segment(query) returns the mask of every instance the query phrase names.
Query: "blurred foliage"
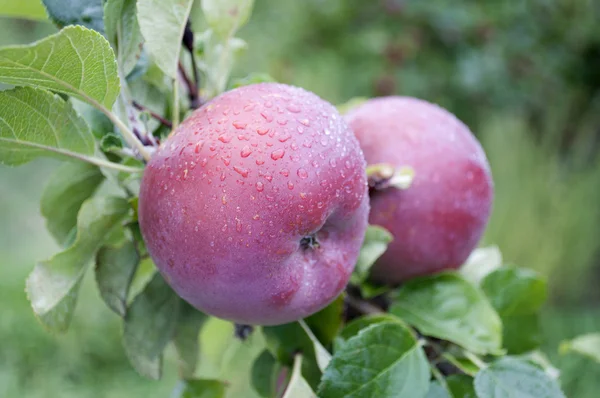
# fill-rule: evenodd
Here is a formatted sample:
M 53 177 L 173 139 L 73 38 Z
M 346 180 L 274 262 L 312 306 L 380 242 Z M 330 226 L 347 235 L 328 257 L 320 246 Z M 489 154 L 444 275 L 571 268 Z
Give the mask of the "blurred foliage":
M 549 354 L 562 371 L 561 379 L 568 397 L 594 398 L 600 370 L 577 356 L 555 357 L 556 344 L 577 334 L 600 330 L 600 317 L 586 306 L 600 299 L 600 240 L 600 155 L 600 2 L 589 0 L 464 1 L 460 2 L 405 0 L 257 0 L 251 21 L 240 33 L 251 49 L 237 65 L 236 76 L 241 78 L 252 72 L 267 72 L 277 80 L 302 86 L 337 104 L 353 97 L 394 94 L 415 96 L 443 105 L 468 124 L 481 140 L 491 163 L 497 190 L 492 219 L 483 241 L 499 245 L 506 261 L 540 270 L 549 277 L 551 299 L 562 308 L 548 311 L 542 322 Z M 174 356 L 168 354 L 165 379 L 160 382 L 145 381 L 131 369 L 121 347 L 118 319 L 103 306 L 92 281 L 86 279 L 72 329 L 65 336 L 49 336 L 35 320 L 23 291 L 25 277 L 37 259 L 47 257 L 56 248 L 45 230 L 39 211 L 40 190 L 56 163 L 47 160 L 15 169 L 0 168 L 0 256 L 3 260 L 0 282 L 0 396 L 73 397 L 168 396 L 176 380 Z M 249 361 L 259 354 L 243 343 L 231 341 L 231 325 L 217 322 L 200 338 L 204 351 L 199 363 L 202 373 L 218 377 L 224 361 Z M 0 45 L 27 43 L 56 31 L 52 24 L 0 18 Z M 249 375 L 240 375 L 242 386 Z

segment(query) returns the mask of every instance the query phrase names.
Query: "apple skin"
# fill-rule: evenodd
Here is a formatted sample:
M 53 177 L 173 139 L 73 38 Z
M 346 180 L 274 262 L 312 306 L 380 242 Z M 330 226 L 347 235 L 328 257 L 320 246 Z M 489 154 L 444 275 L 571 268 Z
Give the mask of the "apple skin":
M 386 284 L 396 284 L 417 276 L 429 275 L 447 269 L 455 269 L 461 266 L 480 240 L 490 216 L 493 199 L 493 182 L 487 158 L 479 143 L 467 127 L 453 115 L 439 106 L 414 98 L 393 96 L 372 99 L 351 110 L 345 118 L 359 140 L 368 164 L 389 163 L 397 166 L 411 166 L 416 174 L 412 184 L 406 191 L 392 188 L 371 192 L 371 208 L 369 222 L 386 228 L 393 234 L 394 240 L 372 268 L 372 280 Z
M 355 137 L 335 108 L 314 94 L 299 88 L 281 84 L 263 83 L 243 87 L 224 93 L 194 112 L 161 146 L 147 165 L 142 181 L 139 202 L 139 222 L 149 253 L 166 280 L 180 296 L 203 312 L 241 324 L 258 325 L 276 325 L 298 320 L 322 309 L 338 296 L 345 287 L 355 264 L 367 226 L 369 203 L 364 157 Z

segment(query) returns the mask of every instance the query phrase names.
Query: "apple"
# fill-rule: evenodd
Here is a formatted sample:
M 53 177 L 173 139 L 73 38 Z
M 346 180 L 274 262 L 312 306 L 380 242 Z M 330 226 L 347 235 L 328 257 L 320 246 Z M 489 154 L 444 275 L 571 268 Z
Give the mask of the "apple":
M 432 274 L 442 270 L 457 268 L 462 265 L 481 238 L 489 218 L 493 199 L 493 183 L 489 165 L 482 147 L 467 127 L 453 115 L 439 106 L 414 98 L 394 96 L 372 99 L 352 109 L 345 117 L 360 143 L 368 164 L 388 163 L 396 167 L 409 166 L 413 168 L 415 175 L 411 186 L 404 190 L 391 188 L 371 191 L 371 207 L 369 223 L 384 227 L 392 233 L 394 240 L 372 268 L 372 280 L 387 284 L 397 284 L 412 277 Z
M 281 84 L 263 83 L 243 87 L 224 93 L 197 110 L 176 129 L 151 158 L 143 176 L 139 200 L 139 222 L 149 253 L 166 280 L 180 296 L 203 312 L 241 324 L 274 325 L 298 320 L 322 309 L 341 293 L 347 283 L 356 261 L 367 226 L 369 205 L 364 156 L 355 137 L 334 107 L 314 94 L 299 88 Z

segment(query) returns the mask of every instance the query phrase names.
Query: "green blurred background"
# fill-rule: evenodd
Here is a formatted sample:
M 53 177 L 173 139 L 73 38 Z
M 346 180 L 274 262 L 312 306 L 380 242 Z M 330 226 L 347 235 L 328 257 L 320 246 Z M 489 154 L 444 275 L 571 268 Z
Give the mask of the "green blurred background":
M 419 97 L 444 106 L 468 124 L 483 144 L 490 161 L 496 185 L 494 212 L 482 245 L 498 244 L 506 261 L 538 270 L 548 277 L 552 296 L 544 315 L 545 350 L 562 370 L 561 380 L 569 398 L 597 397 L 600 380 L 600 367 L 580 357 L 558 357 L 555 347 L 562 340 L 600 327 L 600 110 L 600 2 L 592 0 L 450 1 L 444 0 L 256 0 L 254 16 L 240 34 L 249 44 L 249 50 L 238 63 L 235 75 L 240 78 L 251 72 L 267 72 L 280 81 L 304 87 L 337 104 L 356 96 L 399 94 Z M 36 260 L 50 256 L 57 248 L 46 231 L 37 205 L 44 184 L 56 163 L 52 161 L 40 161 L 15 169 L 0 167 L 0 330 L 0 397 L 168 397 L 176 379 L 174 356 L 167 354 L 164 379 L 158 383 L 141 379 L 130 367 L 121 348 L 119 320 L 102 305 L 91 280 L 86 281 L 71 330 L 65 336 L 48 335 L 34 319 L 24 292 L 24 280 Z M 228 325 L 216 324 L 202 335 L 207 355 L 201 359 L 203 368 L 216 378 L 223 362 L 234 362 L 253 348 L 216 337 L 231 332 Z M 0 45 L 27 43 L 57 30 L 50 23 L 0 18 Z M 18 4 L 17 0 L 2 0 L 1 4 Z M 218 349 L 229 344 L 228 353 Z

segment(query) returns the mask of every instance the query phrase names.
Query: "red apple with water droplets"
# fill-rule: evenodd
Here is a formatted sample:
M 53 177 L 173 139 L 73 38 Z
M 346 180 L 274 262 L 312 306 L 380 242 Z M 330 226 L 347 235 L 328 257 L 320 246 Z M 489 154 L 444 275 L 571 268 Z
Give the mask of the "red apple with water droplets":
M 350 111 L 345 118 L 359 140 L 368 164 L 389 163 L 399 167 L 410 166 L 414 169 L 415 175 L 412 185 L 406 190 L 389 188 L 371 193 L 370 223 L 385 227 L 393 234 L 394 240 L 372 269 L 372 278 L 380 283 L 395 284 L 416 276 L 427 275 L 446 269 L 459 268 L 476 246 L 481 237 L 489 218 L 493 199 L 493 183 L 491 173 L 484 151 L 469 129 L 452 114 L 436 105 L 418 99 L 405 97 L 385 97 L 370 100 Z
M 320 310 L 337 297 L 346 285 L 360 250 L 368 219 L 368 199 L 364 157 L 356 139 L 334 107 L 314 94 L 295 87 L 271 83 L 246 86 L 224 93 L 197 110 L 166 140 L 147 165 L 142 182 L 139 203 L 139 221 L 150 255 L 167 281 L 180 296 L 203 312 L 243 324 L 274 325 L 298 320 Z

